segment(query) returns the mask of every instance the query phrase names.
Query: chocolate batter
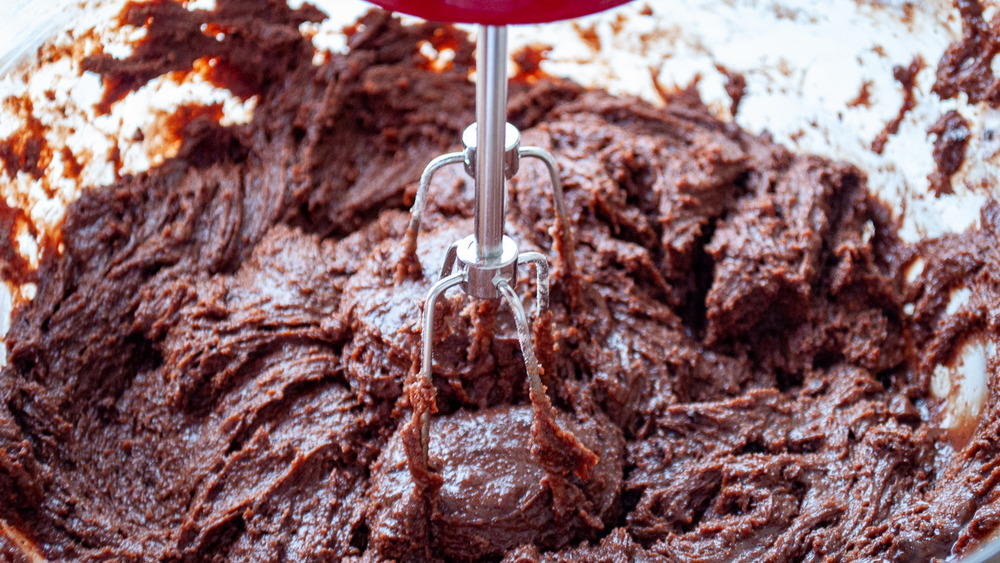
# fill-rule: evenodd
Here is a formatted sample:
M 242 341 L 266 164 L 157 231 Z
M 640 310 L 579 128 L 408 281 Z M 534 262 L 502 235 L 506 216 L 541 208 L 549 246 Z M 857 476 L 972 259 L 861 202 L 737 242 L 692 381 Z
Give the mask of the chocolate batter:
M 1000 107 L 1000 79 L 993 72 L 992 61 L 1000 50 L 1000 20 L 995 14 L 990 22 L 986 20 L 982 3 L 978 0 L 952 0 L 961 18 L 963 35 L 960 39 L 949 45 L 936 69 L 936 81 L 932 90 L 942 99 L 954 98 L 963 91 L 971 103 L 985 102 L 992 107 Z
M 971 135 L 968 123 L 956 110 L 949 110 L 940 117 L 928 130 L 928 135 L 934 135 L 933 150 L 932 154 L 937 168 L 928 177 L 930 189 L 937 195 L 953 193 L 952 182 L 952 176 L 961 168 Z
M 886 124 L 873 141 L 871 147 L 872 151 L 878 154 L 882 154 L 890 136 L 896 134 L 906 114 L 916 106 L 915 91 L 917 74 L 924 68 L 925 64 L 922 58 L 917 54 L 907 67 L 900 65 L 893 67 L 893 75 L 903 88 L 903 102 L 896 116 Z
M 537 344 L 565 449 L 540 451 L 512 319 L 493 305 L 450 294 L 442 300 L 436 341 L 429 474 L 407 463 L 410 402 L 419 354 L 421 304 L 451 241 L 471 230 L 471 180 L 456 166 L 436 176 L 413 276 L 398 276 L 410 200 L 423 165 L 454 146 L 473 116 L 472 47 L 460 32 L 430 24 L 406 27 L 382 12 L 368 13 L 350 32 L 349 51 L 316 63 L 298 24 L 320 17 L 312 7 L 293 11 L 278 2 L 219 0 L 215 11 L 189 11 L 167 1 L 131 6 L 122 20 L 150 27 L 146 40 L 125 61 L 97 55 L 86 63 L 106 80 L 106 105 L 159 74 L 188 69 L 202 56 L 218 59 L 211 80 L 259 100 L 251 123 L 224 127 L 209 110 L 186 122 L 179 155 L 146 172 L 86 191 L 68 210 L 60 254 L 52 241 L 38 273 L 37 297 L 17 310 L 7 339 L 9 364 L 0 375 L 0 530 L 0 553 L 15 559 L 29 548 L 51 560 L 357 560 L 658 561 L 922 560 L 970 551 L 998 522 L 1000 412 L 992 389 L 982 421 L 964 442 L 936 428 L 928 385 L 930 369 L 973 333 L 1000 334 L 1000 205 L 987 205 L 979 229 L 908 248 L 897 239 L 890 212 L 868 194 L 865 177 L 852 166 L 792 152 L 717 119 L 689 92 L 680 92 L 662 108 L 534 74 L 511 84 L 510 117 L 528 143 L 550 150 L 559 163 L 576 240 L 574 276 L 548 234 L 554 215 L 545 170 L 527 162 L 510 186 L 508 233 L 524 247 L 548 254 L 552 265 L 552 345 Z M 419 52 L 420 41 L 455 48 L 453 64 L 437 70 Z M 957 315 L 945 315 L 948 292 L 964 283 L 976 297 Z M 928 263 L 915 282 L 904 284 L 903 270 L 919 255 Z M 530 304 L 533 286 L 527 279 L 517 289 Z

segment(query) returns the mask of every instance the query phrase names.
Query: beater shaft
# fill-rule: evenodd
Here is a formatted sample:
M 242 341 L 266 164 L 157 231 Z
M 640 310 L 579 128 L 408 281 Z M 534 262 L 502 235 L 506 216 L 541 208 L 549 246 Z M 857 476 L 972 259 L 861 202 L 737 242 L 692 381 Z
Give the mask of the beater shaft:
M 475 178 L 476 184 L 474 227 L 477 261 L 488 262 L 501 258 L 502 242 L 504 223 L 504 160 L 507 90 L 507 26 L 486 26 L 480 25 L 477 49 L 476 113 L 477 121 L 477 142 Z

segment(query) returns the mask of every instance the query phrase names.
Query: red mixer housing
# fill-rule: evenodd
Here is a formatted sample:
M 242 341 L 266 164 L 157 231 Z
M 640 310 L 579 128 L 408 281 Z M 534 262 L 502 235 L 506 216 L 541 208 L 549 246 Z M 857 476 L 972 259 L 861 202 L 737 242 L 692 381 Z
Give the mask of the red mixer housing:
M 386 9 L 434 21 L 491 25 L 526 24 L 542 23 L 573 18 L 600 12 L 625 3 L 630 0 L 368 0 Z

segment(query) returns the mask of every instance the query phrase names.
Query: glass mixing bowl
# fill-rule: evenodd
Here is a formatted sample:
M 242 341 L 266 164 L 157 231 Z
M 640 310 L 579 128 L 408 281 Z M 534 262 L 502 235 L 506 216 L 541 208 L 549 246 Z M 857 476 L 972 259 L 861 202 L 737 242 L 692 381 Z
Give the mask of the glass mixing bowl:
M 980 187 L 983 179 L 995 178 L 1000 150 L 1000 118 L 994 110 L 960 101 L 941 101 L 930 92 L 937 59 L 962 30 L 949 4 L 942 2 L 827 0 L 772 0 L 763 2 L 638 0 L 615 10 L 569 22 L 511 28 L 511 51 L 530 45 L 545 49 L 544 72 L 660 103 L 662 91 L 694 84 L 710 108 L 753 132 L 769 131 L 777 141 L 791 148 L 854 163 L 868 174 L 870 187 L 901 216 L 901 237 L 907 241 L 963 230 L 979 221 L 979 210 L 990 194 Z M 22 224 L 15 238 L 20 253 L 36 266 L 39 236 L 57 229 L 66 207 L 87 186 L 112 182 L 117 164 L 125 172 L 139 172 L 171 155 L 177 147 L 150 136 L 138 141 L 130 133 L 151 124 L 184 100 L 222 102 L 225 120 L 239 122 L 252 116 L 254 99 L 243 102 L 195 77 L 176 83 L 159 78 L 113 107 L 108 115 L 97 115 L 92 108 L 102 93 L 98 77 L 78 71 L 79 60 L 99 46 L 116 55 L 126 55 L 143 30 L 117 27 L 113 21 L 125 2 L 118 0 L 32 2 L 28 0 L 0 0 L 5 16 L 0 22 L 0 98 L 26 94 L 32 99 L 55 157 L 42 179 L 0 174 L 0 192 L 7 204 L 24 210 L 32 226 Z M 988 357 L 996 354 L 995 344 L 968 345 L 954 365 L 940 366 L 935 375 L 947 406 L 936 422 L 947 429 L 975 423 L 985 399 Z M 927 128 L 949 109 L 958 109 L 969 120 L 972 134 L 965 164 L 953 178 L 954 194 L 938 197 L 929 194 L 927 176 L 934 170 Z M 309 28 L 317 48 L 336 51 L 346 47 L 341 29 L 370 7 L 359 0 L 329 0 L 319 3 L 331 19 Z M 893 66 L 909 64 L 918 55 L 929 64 L 917 75 L 914 106 L 879 155 L 871 150 L 872 138 L 899 112 L 903 92 L 893 76 Z M 0 279 L 0 342 L 8 331 L 12 307 L 34 295 L 34 286 Z M 18 129 L 23 120 L 6 104 L 0 111 L 0 140 Z M 727 85 L 740 76 L 746 83 L 735 117 Z M 994 540 L 966 561 L 984 561 L 1000 551 L 1000 541 Z M 80 172 L 72 180 L 63 177 L 71 153 Z M 0 521 L 0 532 L 16 539 L 19 533 Z M 211 7 L 212 0 L 194 0 L 188 7 Z M 429 52 L 429 56 L 447 59 L 448 53 Z M 5 348 L 0 345 L 0 367 L 5 363 Z M 857 102 L 865 91 L 868 103 Z

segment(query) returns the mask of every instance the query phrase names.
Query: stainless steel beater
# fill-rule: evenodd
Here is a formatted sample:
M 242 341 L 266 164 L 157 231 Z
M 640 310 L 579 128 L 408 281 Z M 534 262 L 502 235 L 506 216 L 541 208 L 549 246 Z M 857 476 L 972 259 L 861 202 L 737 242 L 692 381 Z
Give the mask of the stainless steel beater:
M 478 24 L 476 99 L 476 122 L 465 130 L 462 137 L 464 151 L 442 155 L 431 161 L 422 173 L 407 232 L 404 262 L 415 257 L 416 243 L 432 177 L 444 165 L 462 163 L 475 181 L 474 230 L 472 234 L 453 243 L 447 252 L 439 280 L 428 291 L 423 310 L 420 378 L 428 391 L 434 390 L 432 381 L 434 314 L 436 302 L 449 288 L 458 287 L 475 299 L 502 300 L 512 311 L 527 372 L 531 398 L 537 412 L 552 411 L 542 383 L 527 316 L 515 290 L 518 265 L 534 264 L 537 278 L 537 308 L 540 317 L 547 310 L 549 303 L 549 269 L 546 257 L 538 252 L 520 252 L 514 240 L 504 234 L 506 191 L 505 181 L 516 175 L 521 157 L 540 159 L 548 168 L 557 218 L 555 247 L 563 245 L 567 274 L 573 276 L 573 247 L 557 165 L 552 155 L 538 147 L 520 147 L 520 132 L 506 121 L 507 85 L 507 24 L 548 22 L 591 14 L 622 4 L 628 0 L 368 0 L 382 7 L 431 20 Z M 415 412 L 420 414 L 420 444 L 423 466 L 427 470 L 430 407 L 414 405 Z
M 534 264 L 537 281 L 537 306 L 539 314 L 548 308 L 549 297 L 548 260 L 538 251 L 519 252 L 516 242 L 504 233 L 506 194 L 505 182 L 518 172 L 520 158 L 537 158 L 545 164 L 549 172 L 559 230 L 569 233 L 559 172 L 553 156 L 541 148 L 520 146 L 520 131 L 506 120 L 507 84 L 507 26 L 481 25 L 479 29 L 477 50 L 476 122 L 464 130 L 462 137 L 464 150 L 439 156 L 430 162 L 422 173 L 407 232 L 407 252 L 414 250 L 426 204 L 431 181 L 436 171 L 447 165 L 463 163 L 468 174 L 475 179 L 474 233 L 451 244 L 447 252 L 439 279 L 430 289 L 426 297 L 423 316 L 420 376 L 430 385 L 432 380 L 434 313 L 437 300 L 452 287 L 459 287 L 471 297 L 486 300 L 501 300 L 508 305 L 513 315 L 532 393 L 540 396 L 544 393 L 527 316 L 520 300 L 514 290 L 517 282 L 518 265 Z M 422 416 L 421 447 L 425 464 L 427 460 L 427 444 L 430 413 L 425 411 Z

